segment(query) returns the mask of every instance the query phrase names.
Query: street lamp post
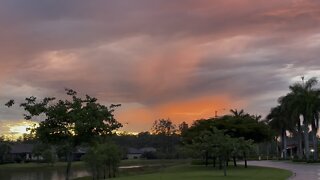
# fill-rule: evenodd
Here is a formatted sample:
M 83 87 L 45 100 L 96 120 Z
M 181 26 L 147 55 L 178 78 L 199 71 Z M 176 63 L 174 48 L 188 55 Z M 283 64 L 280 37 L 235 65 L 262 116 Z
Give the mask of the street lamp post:
M 218 116 L 218 111 L 222 111 L 220 110 L 225 111 L 227 109 L 223 108 L 222 109 L 216 110 L 215 111 L 215 118 L 219 117 Z

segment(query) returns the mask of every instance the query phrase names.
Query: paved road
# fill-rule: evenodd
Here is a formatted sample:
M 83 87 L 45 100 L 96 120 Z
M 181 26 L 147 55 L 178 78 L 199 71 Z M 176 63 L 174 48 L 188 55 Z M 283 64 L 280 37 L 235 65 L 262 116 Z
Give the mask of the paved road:
M 320 180 L 320 164 L 298 164 L 287 162 L 267 161 L 248 161 L 248 165 L 260 166 L 267 167 L 272 167 L 289 170 L 293 172 L 294 174 L 295 175 L 291 177 L 290 180 Z

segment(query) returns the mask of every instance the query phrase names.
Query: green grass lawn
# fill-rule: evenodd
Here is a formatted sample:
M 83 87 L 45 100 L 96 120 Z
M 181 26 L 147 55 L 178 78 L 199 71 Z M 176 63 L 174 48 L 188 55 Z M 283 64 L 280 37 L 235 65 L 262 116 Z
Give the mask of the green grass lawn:
M 270 180 L 268 179 L 277 180 L 284 180 L 291 176 L 291 172 L 286 170 L 270 168 L 256 167 L 250 166 L 247 169 L 241 166 L 237 167 L 230 166 L 227 171 L 227 177 L 223 177 L 223 171 L 211 167 L 207 167 L 196 165 L 189 165 L 191 161 L 181 160 L 125 160 L 120 162 L 120 166 L 140 165 L 145 166 L 141 169 L 133 170 L 120 170 L 120 177 L 116 178 L 118 180 L 150 180 L 148 179 L 157 180 L 199 180 L 210 180 L 214 179 L 217 180 L 221 179 L 226 180 L 230 179 L 255 180 Z M 58 162 L 53 166 L 46 164 L 31 163 L 19 164 L 12 164 L 0 165 L 0 170 L 18 171 L 19 170 L 31 170 L 35 168 L 40 169 L 46 170 L 51 169 L 58 169 L 65 168 L 66 163 L 62 163 Z M 85 164 L 82 162 L 73 162 L 73 168 L 84 168 Z M 86 178 L 79 178 L 78 180 L 89 180 L 93 179 L 88 177 Z
M 126 176 L 115 178 L 118 180 L 178 180 L 213 180 L 211 179 L 218 180 L 252 180 L 284 180 L 289 178 L 292 174 L 290 171 L 272 168 L 255 167 L 253 166 L 246 169 L 244 167 L 240 166 L 236 168 L 230 166 L 227 171 L 227 177 L 223 177 L 223 171 L 209 167 L 189 165 L 179 165 L 177 166 L 170 167 L 160 170 L 159 172 L 140 175 L 136 175 Z M 77 180 L 88 180 L 92 178 L 81 178 Z
M 256 179 L 263 180 L 284 180 L 291 176 L 291 172 L 289 171 L 271 168 L 254 167 L 250 167 L 246 169 L 242 167 L 234 168 L 235 167 L 230 167 L 227 172 L 227 177 L 222 176 L 224 171 L 211 168 L 207 168 L 202 166 L 197 166 L 186 165 L 182 166 L 169 167 L 161 172 L 150 174 L 131 176 L 121 177 L 117 180 L 147 180 L 151 179 L 156 180 L 168 179 L 177 180 L 197 180 L 199 179 L 204 180 L 221 179 L 226 180 L 224 179 L 229 179 L 258 180 Z

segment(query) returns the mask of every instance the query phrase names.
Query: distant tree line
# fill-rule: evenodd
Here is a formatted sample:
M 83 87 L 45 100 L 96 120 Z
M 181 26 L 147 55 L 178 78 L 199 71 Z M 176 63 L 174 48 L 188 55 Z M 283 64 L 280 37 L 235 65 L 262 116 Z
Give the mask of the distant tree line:
M 186 158 L 187 156 L 185 152 L 181 150 L 182 140 L 181 134 L 188 129 L 188 125 L 185 121 L 178 125 L 174 124 L 170 119 L 159 119 L 155 120 L 150 130 L 150 131 L 141 132 L 136 135 L 125 133 L 119 134 L 112 137 L 113 140 L 125 153 L 128 148 L 137 148 L 152 147 L 158 150 L 155 152 L 145 152 L 142 156 L 143 158 L 152 159 L 167 159 Z

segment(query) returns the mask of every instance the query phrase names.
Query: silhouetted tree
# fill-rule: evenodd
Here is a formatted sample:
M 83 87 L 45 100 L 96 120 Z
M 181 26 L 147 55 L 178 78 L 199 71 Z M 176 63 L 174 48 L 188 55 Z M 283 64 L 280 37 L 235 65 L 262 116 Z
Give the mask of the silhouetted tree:
M 241 109 L 239 112 L 237 109 L 231 109 L 230 111 L 232 115 L 232 116 L 237 117 L 244 117 L 249 115 L 243 111 L 245 110 Z
M 153 124 L 153 126 L 151 130 L 155 136 L 156 134 L 158 138 L 159 137 L 165 152 L 167 155 L 171 152 L 173 151 L 174 143 L 174 138 L 173 138 L 176 134 L 176 127 L 170 119 L 158 119 L 160 120 L 156 120 Z
M 35 116 L 39 116 L 44 115 L 45 117 L 44 121 L 40 122 L 38 127 L 33 128 L 32 130 L 35 134 L 37 139 L 44 143 L 54 145 L 56 146 L 63 145 L 67 151 L 67 159 L 68 163 L 66 171 L 66 179 L 69 179 L 73 151 L 82 144 L 86 143 L 90 143 L 99 137 L 112 135 L 114 131 L 122 126 L 113 116 L 114 108 L 120 105 L 112 105 L 108 107 L 97 102 L 97 99 L 88 95 L 83 98 L 77 96 L 77 92 L 70 89 L 66 89 L 66 93 L 70 98 L 71 100 L 67 99 L 63 100 L 55 100 L 57 98 L 47 97 L 38 102 L 36 97 L 32 97 L 26 98 L 25 102 L 20 105 L 27 113 L 23 116 L 28 120 Z M 9 102 L 9 106 L 13 104 Z
M 159 134 L 169 136 L 175 133 L 176 133 L 176 127 L 170 119 L 158 119 L 160 120 L 156 120 L 153 124 L 152 128 L 152 132 L 155 134 Z
M 289 130 L 292 128 L 292 124 L 286 119 L 286 113 L 281 106 L 278 106 L 274 108 L 273 107 L 270 113 L 267 117 L 270 127 L 280 134 L 282 145 L 281 147 L 284 160 L 285 159 L 287 159 L 287 151 L 286 153 L 287 147 L 287 130 Z
M 183 121 L 180 125 L 179 123 L 179 132 L 182 136 L 185 132 L 186 134 L 186 130 L 187 131 L 189 127 L 187 123 Z

